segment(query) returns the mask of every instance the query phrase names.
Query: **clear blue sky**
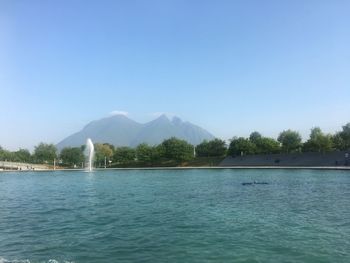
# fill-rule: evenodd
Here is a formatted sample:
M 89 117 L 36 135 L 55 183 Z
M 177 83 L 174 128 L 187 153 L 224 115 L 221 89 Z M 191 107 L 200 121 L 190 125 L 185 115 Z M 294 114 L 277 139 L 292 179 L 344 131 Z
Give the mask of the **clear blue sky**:
M 276 137 L 280 131 L 290 128 L 298 130 L 306 139 L 312 126 L 319 126 L 326 132 L 334 132 L 350 120 L 350 1 L 346 0 L 232 1 L 175 0 L 143 1 L 130 0 L 116 1 L 32 1 L 0 0 L 0 145 L 13 150 L 20 147 L 32 149 L 40 141 L 56 143 L 70 134 L 79 130 L 89 121 L 107 116 L 111 111 L 120 110 L 129 112 L 129 117 L 141 122 L 151 120 L 156 112 L 168 112 L 204 127 L 218 137 L 226 139 L 236 136 L 248 136 L 251 131 L 258 130 L 264 135 Z

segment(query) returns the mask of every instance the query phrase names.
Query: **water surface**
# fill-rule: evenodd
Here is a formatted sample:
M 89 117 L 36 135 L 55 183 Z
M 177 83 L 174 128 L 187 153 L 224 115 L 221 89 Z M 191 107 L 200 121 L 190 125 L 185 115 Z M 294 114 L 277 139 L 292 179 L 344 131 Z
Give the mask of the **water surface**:
M 156 170 L 100 171 L 92 173 L 78 172 L 0 172 L 0 262 L 75 262 L 350 262 L 350 171 L 282 170 L 199 170 Z M 267 181 L 268 185 L 243 186 L 241 182 Z

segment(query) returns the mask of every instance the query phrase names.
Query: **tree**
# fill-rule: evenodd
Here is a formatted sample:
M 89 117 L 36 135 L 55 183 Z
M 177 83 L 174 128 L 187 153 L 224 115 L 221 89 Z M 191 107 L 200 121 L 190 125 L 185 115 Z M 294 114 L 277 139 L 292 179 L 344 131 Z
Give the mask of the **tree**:
M 193 159 L 194 151 L 194 146 L 193 146 L 185 141 L 186 140 L 181 140 L 174 137 L 171 138 L 163 141 L 161 145 L 162 145 L 164 153 L 163 153 L 165 158 L 171 159 L 179 162 L 186 161 Z
M 248 139 L 242 137 L 236 138 L 238 137 L 234 137 L 231 141 L 229 146 L 228 153 L 229 155 L 234 156 L 246 155 L 255 154 L 256 152 L 256 145 L 253 143 Z
M 103 143 L 103 145 L 107 146 L 112 150 L 113 154 L 115 150 L 115 146 L 109 143 Z
M 95 155 L 95 160 L 99 165 L 99 166 L 106 161 L 109 161 L 113 155 L 113 151 L 109 145 L 108 144 L 104 144 L 96 143 L 95 145 L 94 143 Z
M 163 145 L 161 143 L 160 145 L 154 146 L 152 148 L 153 152 L 152 150 L 152 165 L 160 161 L 163 156 L 164 158 L 165 153 L 165 149 Z
M 30 153 L 27 149 L 19 149 L 18 151 L 14 152 L 14 161 L 19 162 L 26 162 L 28 163 L 32 161 L 32 157 Z
M 3 149 L 0 145 L 0 160 L 5 161 L 13 161 L 14 156 L 13 153 L 5 149 Z
M 287 153 L 295 152 L 296 151 L 300 151 L 301 145 L 301 138 L 300 134 L 296 131 L 293 131 L 289 129 L 290 130 L 286 130 L 280 133 L 278 137 L 278 141 L 282 144 L 282 150 Z
M 256 149 L 256 153 L 261 154 L 270 154 L 279 153 L 281 149 L 280 144 L 279 142 L 272 138 L 265 137 L 261 137 L 254 140 L 255 141 Z
M 262 136 L 259 132 L 255 131 L 251 133 L 249 137 L 249 140 L 254 143 L 256 144 L 256 142 L 262 138 Z
M 341 135 L 339 134 L 342 132 L 337 132 L 336 134 L 332 136 L 332 143 L 335 149 L 338 150 L 345 150 L 346 148 L 345 143 Z
M 324 134 L 319 127 L 314 127 L 316 128 L 311 129 L 310 137 L 308 141 L 303 144 L 303 151 L 306 152 L 325 152 L 332 151 L 333 149 L 333 145 L 332 136 L 328 134 Z
M 350 123 L 348 123 L 342 127 L 343 130 L 337 133 L 333 136 L 332 140 L 336 149 L 341 150 L 345 150 L 350 149 Z
M 209 157 L 209 142 L 206 140 L 203 141 L 203 142 L 199 144 L 195 147 L 196 155 L 198 157 Z
M 134 161 L 136 157 L 136 150 L 132 148 L 128 147 L 117 147 L 114 152 L 113 159 L 116 162 L 122 164 L 126 164 Z
M 158 162 L 163 154 L 164 151 L 162 145 L 155 146 L 151 146 L 145 143 L 138 145 L 137 149 L 136 147 L 136 152 L 137 160 L 142 163 L 149 165 L 153 165 Z
M 153 147 L 145 143 L 141 143 L 143 144 L 139 144 L 136 149 L 136 153 L 137 159 L 139 162 L 146 163 L 148 164 L 152 162 L 153 151 Z
M 213 139 L 215 140 L 207 141 L 205 140 L 200 144 L 196 146 L 196 155 L 199 157 L 221 157 L 225 155 L 227 150 L 225 141 L 218 139 Z
M 53 163 L 53 161 L 56 157 L 57 159 L 57 151 L 56 147 L 52 144 L 40 143 L 39 145 L 35 147 L 33 158 L 34 158 L 35 162 L 40 163 Z
M 280 151 L 280 143 L 275 140 L 276 139 L 265 137 L 263 137 L 259 132 L 255 131 L 251 133 L 249 137 L 250 142 L 254 143 L 256 147 L 256 154 L 268 154 L 279 153 Z
M 76 165 L 80 166 L 85 160 L 85 157 L 83 151 L 81 147 L 65 147 L 67 148 L 63 148 L 60 154 L 60 158 L 61 158 L 64 165 L 68 166 L 72 166 L 72 167 Z

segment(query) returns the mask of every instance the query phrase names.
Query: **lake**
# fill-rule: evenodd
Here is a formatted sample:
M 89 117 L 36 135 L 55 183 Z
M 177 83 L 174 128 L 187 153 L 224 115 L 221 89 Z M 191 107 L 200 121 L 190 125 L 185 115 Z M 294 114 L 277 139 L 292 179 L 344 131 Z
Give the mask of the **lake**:
M 0 172 L 0 262 L 189 262 L 350 262 L 350 171 L 279 169 L 195 169 L 191 170 L 109 170 L 90 173 L 74 171 L 36 172 Z M 251 181 L 268 182 L 263 185 L 241 185 Z

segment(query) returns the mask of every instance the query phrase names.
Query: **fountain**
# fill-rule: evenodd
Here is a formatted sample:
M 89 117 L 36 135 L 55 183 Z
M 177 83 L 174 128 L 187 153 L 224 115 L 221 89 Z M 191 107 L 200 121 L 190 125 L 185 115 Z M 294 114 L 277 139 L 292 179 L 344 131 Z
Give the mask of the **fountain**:
M 94 146 L 90 138 L 88 138 L 86 142 L 86 147 L 85 154 L 87 158 L 88 166 L 86 168 L 87 171 L 91 172 L 93 170 L 93 166 L 94 150 Z

